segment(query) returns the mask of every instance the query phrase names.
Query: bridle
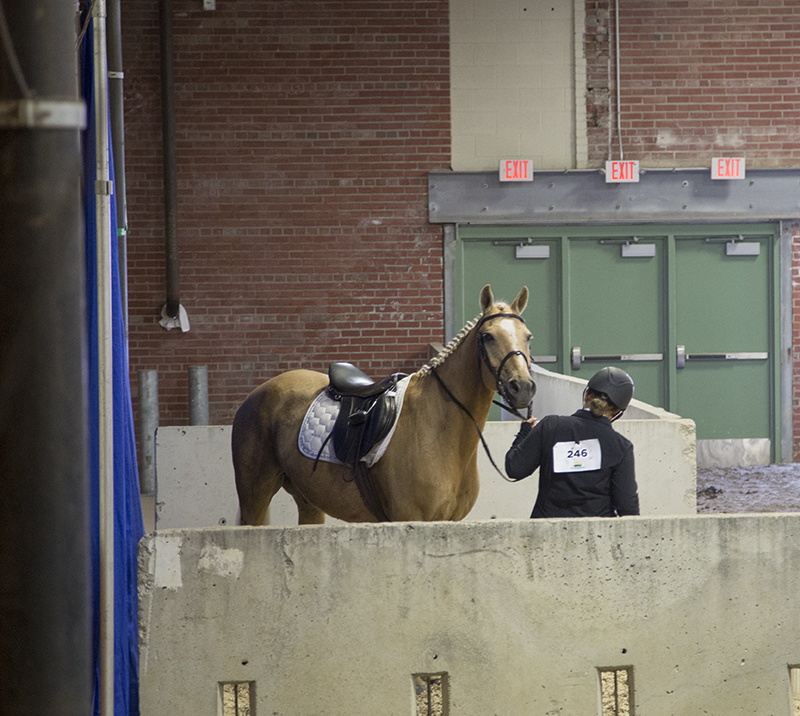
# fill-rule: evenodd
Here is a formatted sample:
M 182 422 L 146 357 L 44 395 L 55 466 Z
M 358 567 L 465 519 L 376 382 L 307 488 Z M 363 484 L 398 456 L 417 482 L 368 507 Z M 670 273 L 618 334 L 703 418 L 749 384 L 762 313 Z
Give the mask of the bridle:
M 485 343 L 485 336 L 479 331 L 485 322 L 497 318 L 511 318 L 521 321 L 525 326 L 525 321 L 520 315 L 513 313 L 499 313 L 482 317 L 476 325 L 477 337 L 476 337 L 479 365 L 481 360 L 495 380 L 497 391 L 505 402 L 505 404 L 494 400 L 492 402 L 523 420 L 530 418 L 532 413 L 532 408 L 530 403 L 527 408 L 528 412 L 527 418 L 522 416 L 517 409 L 511 407 L 509 397 L 505 388 L 500 379 L 504 366 L 508 360 L 518 355 L 523 358 L 529 371 L 532 366 L 528 357 L 522 350 L 514 350 L 506 354 L 500 362 L 496 371 L 491 365 Z
M 524 324 L 524 319 L 516 313 L 499 313 L 482 317 L 476 324 L 477 337 L 476 339 L 478 355 L 479 373 L 482 361 L 495 379 L 498 391 L 506 402 L 510 402 L 500 382 L 500 375 L 505 364 L 510 358 L 516 355 L 522 355 L 530 371 L 530 361 L 523 351 L 517 350 L 509 352 L 501 361 L 496 371 L 492 368 L 480 329 L 483 324 L 495 318 L 508 317 L 518 319 Z M 493 459 L 479 426 L 467 407 L 454 395 L 443 381 L 434 367 L 431 372 L 441 387 L 450 398 L 472 421 L 475 426 L 487 456 L 495 470 L 507 481 L 513 481 L 502 472 Z M 494 400 L 493 403 L 514 414 L 522 420 L 527 420 L 516 409 Z M 527 419 L 532 416 L 532 407 L 529 403 L 527 408 L 528 414 Z

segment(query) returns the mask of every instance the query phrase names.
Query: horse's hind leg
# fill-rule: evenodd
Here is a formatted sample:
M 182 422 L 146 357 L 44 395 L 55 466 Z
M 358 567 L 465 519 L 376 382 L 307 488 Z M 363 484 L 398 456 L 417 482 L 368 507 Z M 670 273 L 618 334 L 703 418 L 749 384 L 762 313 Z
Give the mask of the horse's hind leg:
M 241 524 L 256 526 L 264 524 L 268 508 L 272 499 L 283 484 L 283 474 L 270 440 L 266 439 L 262 433 L 259 412 L 260 401 L 252 394 L 241 406 L 234 419 L 232 435 L 232 454 L 236 486 L 239 500 Z
M 239 495 L 240 515 L 240 525 L 246 525 L 257 526 L 265 524 L 268 509 L 273 497 L 281 486 L 280 476 L 275 477 L 262 474 L 255 481 L 245 478 L 249 486 L 244 489 L 239 488 L 240 481 L 237 473 L 237 490 Z
M 256 526 L 265 524 L 268 508 L 274 496 L 282 485 L 282 475 L 276 465 L 270 465 L 269 459 L 260 459 L 264 455 L 258 455 L 250 464 L 248 460 L 234 470 L 239 501 L 240 511 L 240 520 L 242 525 Z

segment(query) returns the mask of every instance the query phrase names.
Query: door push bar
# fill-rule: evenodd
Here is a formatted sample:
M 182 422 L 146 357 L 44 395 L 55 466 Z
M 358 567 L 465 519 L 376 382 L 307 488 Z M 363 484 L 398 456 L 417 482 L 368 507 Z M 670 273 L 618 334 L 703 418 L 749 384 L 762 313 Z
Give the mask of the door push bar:
M 726 353 L 686 353 L 685 346 L 679 344 L 676 348 L 676 367 L 679 369 L 685 368 L 686 360 L 699 361 L 719 361 L 742 360 L 766 360 L 769 356 L 768 352 L 748 352 Z
M 604 362 L 609 363 L 639 361 L 660 361 L 664 358 L 663 354 L 659 353 L 623 354 L 607 355 L 609 354 L 595 355 L 582 355 L 580 346 L 572 347 L 571 358 L 571 365 L 573 370 L 577 370 L 581 368 L 581 363 L 585 361 L 590 362 Z

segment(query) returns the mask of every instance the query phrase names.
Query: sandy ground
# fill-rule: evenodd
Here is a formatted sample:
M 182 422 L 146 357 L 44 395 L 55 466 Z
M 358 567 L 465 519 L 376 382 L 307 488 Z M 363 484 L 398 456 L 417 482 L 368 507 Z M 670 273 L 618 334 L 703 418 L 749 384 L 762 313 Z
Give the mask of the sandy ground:
M 703 468 L 697 470 L 697 513 L 800 512 L 800 462 L 765 466 L 725 468 Z

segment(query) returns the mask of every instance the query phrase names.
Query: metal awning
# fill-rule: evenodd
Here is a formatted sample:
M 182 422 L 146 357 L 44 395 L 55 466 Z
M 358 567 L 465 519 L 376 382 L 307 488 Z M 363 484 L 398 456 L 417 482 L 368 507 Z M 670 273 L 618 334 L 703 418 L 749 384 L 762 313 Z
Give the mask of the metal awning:
M 800 169 L 748 169 L 744 180 L 712 180 L 710 169 L 641 169 L 639 183 L 606 183 L 603 170 L 538 171 L 531 182 L 499 182 L 499 172 L 434 172 L 429 174 L 429 222 L 434 223 L 461 224 L 536 224 L 650 222 L 758 221 L 800 218 Z

